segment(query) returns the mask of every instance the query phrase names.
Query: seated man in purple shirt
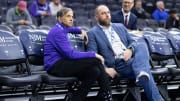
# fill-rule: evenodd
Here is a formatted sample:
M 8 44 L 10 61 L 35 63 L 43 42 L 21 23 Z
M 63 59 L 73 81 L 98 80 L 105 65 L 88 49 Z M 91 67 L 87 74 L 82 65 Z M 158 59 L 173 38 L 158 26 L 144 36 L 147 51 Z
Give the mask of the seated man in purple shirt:
M 59 11 L 58 10 L 57 16 L 58 22 L 49 32 L 45 43 L 44 50 L 44 59 L 45 67 L 48 73 L 55 76 L 62 77 L 76 77 L 83 82 L 81 84 L 78 88 L 73 94 L 69 101 L 84 101 L 87 94 L 90 89 L 91 85 L 97 80 L 101 88 L 99 96 L 100 97 L 105 101 L 112 101 L 112 98 L 109 84 L 108 76 L 103 66 L 104 62 L 104 60 L 102 56 L 94 52 L 84 52 L 76 51 L 71 47 L 70 42 L 67 37 L 68 33 L 78 34 L 81 33 L 83 37 L 87 38 L 87 35 L 85 31 L 81 30 L 78 28 L 72 27 L 73 21 L 73 13 L 72 9 L 64 7 L 64 8 Z
M 38 26 L 42 24 L 41 18 L 42 19 L 43 17 L 47 17 L 51 15 L 50 8 L 48 2 L 45 0 L 35 0 L 30 6 L 29 11 L 31 15 L 37 19 L 37 22 Z

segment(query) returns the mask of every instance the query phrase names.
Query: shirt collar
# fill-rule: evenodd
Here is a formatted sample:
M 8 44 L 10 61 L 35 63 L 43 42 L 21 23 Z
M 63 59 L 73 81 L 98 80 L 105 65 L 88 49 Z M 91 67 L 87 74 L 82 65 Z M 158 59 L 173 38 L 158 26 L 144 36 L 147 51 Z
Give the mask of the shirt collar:
M 64 23 L 58 22 L 56 25 L 61 29 L 67 29 L 68 27 L 63 24 Z
M 125 13 L 123 7 L 122 10 L 123 16 L 128 15 L 129 17 L 131 12 Z
M 20 12 L 18 9 L 18 7 L 15 7 L 15 11 L 18 16 L 21 16 L 23 12 Z

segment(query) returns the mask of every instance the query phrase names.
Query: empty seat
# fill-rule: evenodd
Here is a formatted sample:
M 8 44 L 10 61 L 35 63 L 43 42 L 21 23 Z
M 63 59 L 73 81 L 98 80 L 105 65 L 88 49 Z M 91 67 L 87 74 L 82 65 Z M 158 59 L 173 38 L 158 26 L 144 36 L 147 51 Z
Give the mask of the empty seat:
M 16 67 L 17 67 L 15 72 L 8 72 L 0 74 L 0 84 L 1 88 L 3 86 L 16 88 L 20 87 L 24 87 L 25 90 L 27 88 L 25 87 L 31 86 L 32 88 L 30 89 L 34 91 L 36 89 L 35 87 L 41 83 L 41 76 L 37 75 L 30 75 L 29 71 L 29 67 L 26 64 L 27 61 L 23 47 L 18 38 L 10 32 L 4 31 L 0 31 L 0 65 L 1 71 L 5 65 L 7 67 L 3 69 L 5 69 L 10 68 L 15 66 Z M 20 71 L 24 69 L 28 72 L 26 72 Z M 25 67 L 20 66 L 22 65 L 23 63 Z
M 86 4 L 91 3 L 95 4 L 96 0 L 84 0 L 83 3 L 88 3 Z
M 46 25 L 41 25 L 37 28 L 39 29 L 46 30 L 50 30 L 52 28 L 50 26 Z
M 164 28 L 160 27 L 156 29 L 157 32 L 164 33 L 164 34 L 169 32 L 168 31 L 168 30 Z
M 154 77 L 155 77 L 155 81 L 157 82 L 159 88 L 159 92 L 160 91 L 162 95 L 165 100 L 169 100 L 168 92 L 167 87 L 167 82 L 169 82 L 170 81 L 166 78 L 169 76 L 171 76 L 169 70 L 166 66 L 166 63 L 164 63 L 164 60 L 173 59 L 174 59 L 174 53 L 168 39 L 163 35 L 157 32 L 144 32 L 143 34 L 148 46 L 150 54 L 150 58 L 151 56 L 150 62 L 152 67 L 151 71 Z M 157 64 L 153 63 L 156 62 L 155 61 L 159 63 Z
M 91 27 L 91 24 L 92 20 L 87 18 L 88 17 L 81 16 L 79 18 L 78 16 L 75 20 L 76 22 L 76 26 L 84 26 L 82 25 L 86 26 Z
M 147 26 L 153 28 L 155 30 L 158 26 L 159 28 L 159 23 L 156 21 L 152 19 L 148 19 L 146 20 L 147 22 Z
M 153 32 L 154 30 L 152 28 L 148 27 L 144 27 L 143 29 L 142 27 L 142 31 L 149 31 Z
M 151 57 L 153 61 L 161 61 L 170 59 L 174 57 L 174 52 L 173 54 L 172 48 L 167 38 L 165 38 L 167 37 L 157 32 L 144 32 L 143 34 L 145 39 L 147 43 L 150 54 Z M 162 71 L 163 69 L 166 71 L 162 72 L 164 76 L 165 75 L 169 75 L 167 74 L 169 73 L 167 68 L 161 67 L 160 68 L 160 69 L 163 68 Z M 153 64 L 152 60 L 151 63 L 151 64 L 154 69 L 155 66 Z M 161 73 L 156 73 L 159 75 L 161 75 Z M 155 71 L 154 74 L 156 74 Z
M 96 5 L 105 4 L 106 4 L 106 0 L 96 0 Z
M 177 28 L 170 28 L 169 31 L 173 31 L 180 32 L 180 30 Z
M 82 3 L 78 2 L 74 2 L 73 4 L 72 2 L 70 6 L 69 4 L 70 8 L 72 8 L 73 10 L 80 9 L 84 8 L 84 5 Z
M 88 3 L 86 4 L 85 5 L 85 9 L 88 10 L 95 9 L 96 7 L 95 3 Z
M 49 17 L 45 17 L 40 20 L 42 21 L 41 25 L 45 25 L 54 26 L 57 22 L 57 20 L 55 16 L 47 16 Z
M 138 19 L 137 22 L 137 29 L 142 30 L 143 30 L 144 27 L 147 27 L 147 23 L 146 23 L 145 19 Z
M 81 8 L 82 9 L 78 9 L 74 10 L 74 16 L 75 18 L 82 17 L 87 17 L 88 19 L 88 12 L 85 10 Z
M 5 25 L 1 24 L 3 25 L 0 25 L 0 30 L 4 31 L 8 31 L 12 33 L 13 33 L 13 31 L 9 26 Z

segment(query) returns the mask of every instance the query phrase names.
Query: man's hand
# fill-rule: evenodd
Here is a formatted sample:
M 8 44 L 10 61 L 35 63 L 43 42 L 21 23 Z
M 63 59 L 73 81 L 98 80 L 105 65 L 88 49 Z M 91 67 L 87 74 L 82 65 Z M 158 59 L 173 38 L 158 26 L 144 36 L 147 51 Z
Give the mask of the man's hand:
M 40 14 L 43 16 L 47 16 L 51 15 L 47 12 L 45 12 Z
M 122 56 L 123 54 L 123 58 L 121 58 L 125 61 L 128 61 L 132 56 L 132 50 L 131 49 L 127 49 L 123 52 Z
M 99 59 L 104 66 L 104 60 L 103 56 L 100 55 L 96 53 L 95 55 L 97 59 Z
M 87 31 L 81 30 L 81 33 L 85 41 L 85 44 L 89 43 L 88 42 L 88 36 L 86 32 Z
M 26 25 L 29 24 L 29 21 L 25 20 L 24 24 Z
M 105 68 L 106 73 L 111 77 L 114 78 L 117 74 L 118 76 L 118 74 L 114 68 Z
M 19 22 L 17 22 L 21 25 L 24 25 L 25 24 L 25 20 L 19 20 Z

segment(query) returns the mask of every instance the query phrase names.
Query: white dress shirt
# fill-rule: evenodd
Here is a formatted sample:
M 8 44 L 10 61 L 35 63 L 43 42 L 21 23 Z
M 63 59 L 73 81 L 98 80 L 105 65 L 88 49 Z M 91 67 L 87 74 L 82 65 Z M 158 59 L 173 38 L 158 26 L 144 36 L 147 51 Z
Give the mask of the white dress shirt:
M 126 16 L 127 14 L 127 21 L 129 24 L 130 14 L 132 12 L 125 13 L 123 9 L 122 10 L 123 15 L 124 19 L 124 23 L 125 22 Z
M 104 27 L 100 25 L 99 25 L 103 30 L 109 41 L 116 56 L 114 57 L 117 58 L 122 58 L 122 55 L 123 51 L 127 49 L 126 47 L 122 42 L 119 36 L 111 26 L 108 28 Z

